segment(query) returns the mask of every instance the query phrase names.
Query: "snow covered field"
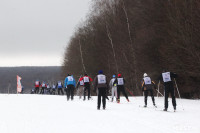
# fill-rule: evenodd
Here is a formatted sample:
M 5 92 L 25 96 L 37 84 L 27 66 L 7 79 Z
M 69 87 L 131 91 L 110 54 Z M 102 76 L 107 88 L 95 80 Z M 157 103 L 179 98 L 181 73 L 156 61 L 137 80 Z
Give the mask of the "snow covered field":
M 170 98 L 169 103 L 169 112 L 159 111 L 163 109 L 163 98 L 155 99 L 158 106 L 157 110 L 153 107 L 150 97 L 148 100 L 148 108 L 138 107 L 143 105 L 143 97 L 130 97 L 130 102 L 128 103 L 123 97 L 120 104 L 109 102 L 107 101 L 107 110 L 97 110 L 97 102 L 96 97 L 93 97 L 93 100 L 88 101 L 84 101 L 80 100 L 76 96 L 74 101 L 67 101 L 65 96 L 29 95 L 14 95 L 0 94 L 0 133 L 148 133 L 200 133 L 200 126 L 199 122 L 200 118 L 200 100 L 184 100 L 177 99 L 177 112 L 174 113 L 172 107 Z

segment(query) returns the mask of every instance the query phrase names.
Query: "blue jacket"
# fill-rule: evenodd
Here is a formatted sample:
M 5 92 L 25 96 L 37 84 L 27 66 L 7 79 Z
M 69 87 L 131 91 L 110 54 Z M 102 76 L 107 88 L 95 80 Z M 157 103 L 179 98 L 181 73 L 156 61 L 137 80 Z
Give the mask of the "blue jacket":
M 65 84 L 64 82 L 65 89 L 67 85 L 74 85 L 74 88 L 76 86 L 76 82 L 74 78 L 72 77 L 74 76 L 69 76 L 65 78 Z

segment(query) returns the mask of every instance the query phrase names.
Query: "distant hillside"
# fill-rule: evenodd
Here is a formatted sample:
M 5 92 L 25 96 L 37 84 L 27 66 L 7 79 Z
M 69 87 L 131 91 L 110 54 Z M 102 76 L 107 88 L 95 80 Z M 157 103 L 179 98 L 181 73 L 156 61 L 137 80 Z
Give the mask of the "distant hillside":
M 51 66 L 49 67 L 0 67 L 0 93 L 7 93 L 8 91 L 8 86 L 10 89 L 10 93 L 16 93 L 16 75 L 20 75 L 18 76 L 22 77 L 22 85 L 23 85 L 25 89 L 24 92 L 26 93 L 30 93 L 31 88 L 35 87 L 34 86 L 34 81 L 38 79 L 38 80 L 42 81 L 46 81 L 50 83 L 54 81 L 61 80 L 62 80 L 60 74 L 61 76 L 61 67 L 57 66 Z M 10 86 L 9 84 L 10 82 Z

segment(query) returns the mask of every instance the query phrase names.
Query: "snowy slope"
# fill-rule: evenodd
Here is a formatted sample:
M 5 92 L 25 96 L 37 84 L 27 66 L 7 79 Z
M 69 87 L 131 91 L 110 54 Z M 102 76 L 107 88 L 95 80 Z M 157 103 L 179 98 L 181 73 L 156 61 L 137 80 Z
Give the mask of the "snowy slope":
M 148 104 L 148 108 L 138 107 L 143 105 L 143 97 L 130 97 L 130 104 L 123 98 L 122 99 L 121 104 L 107 102 L 107 110 L 96 110 L 97 102 L 96 97 L 93 97 L 93 100 L 83 102 L 85 101 L 80 100 L 76 96 L 74 101 L 66 101 L 66 96 L 53 96 L 31 95 L 0 95 L 0 132 L 3 133 L 148 133 L 200 133 L 200 128 L 199 124 L 200 116 L 200 100 L 177 100 L 177 112 L 172 112 L 171 99 L 170 100 L 169 112 L 159 111 L 163 109 L 163 98 L 156 99 L 157 109 L 155 109 L 152 105 L 151 99 L 149 97 Z

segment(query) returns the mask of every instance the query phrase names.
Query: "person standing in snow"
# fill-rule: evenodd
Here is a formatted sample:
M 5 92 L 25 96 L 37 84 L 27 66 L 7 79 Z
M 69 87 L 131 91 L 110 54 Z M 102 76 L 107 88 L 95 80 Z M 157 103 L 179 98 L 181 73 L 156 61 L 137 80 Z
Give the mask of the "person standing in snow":
M 145 72 L 143 76 L 144 77 L 142 81 L 142 91 L 144 91 L 144 96 L 145 96 L 144 100 L 145 104 L 144 107 L 147 107 L 147 101 L 148 93 L 150 93 L 150 94 L 152 98 L 152 100 L 153 104 L 156 108 L 155 101 L 153 93 L 153 86 L 156 90 L 155 82 L 151 80 L 151 79 Z
M 109 85 L 111 89 L 112 93 L 112 101 L 111 99 L 112 103 L 115 95 L 115 97 L 117 102 L 117 84 L 113 84 L 116 79 L 116 76 L 115 75 L 111 76 L 113 77 L 110 81 Z
M 36 80 L 34 85 L 35 87 L 35 94 L 38 94 L 39 93 L 39 89 L 41 84 L 39 81 L 40 80 Z
M 168 107 L 168 101 L 169 93 L 171 94 L 172 100 L 172 104 L 174 108 L 174 112 L 176 110 L 176 106 L 175 91 L 173 81 L 173 79 L 177 78 L 177 74 L 172 72 L 167 72 L 169 71 L 164 70 L 162 74 L 160 75 L 158 79 L 159 79 L 159 80 L 164 82 L 164 86 L 165 102 L 164 101 L 165 105 L 164 104 L 165 108 L 163 110 L 163 111 L 167 111 Z
M 61 95 L 59 94 L 64 95 L 63 89 L 63 85 L 61 81 L 58 81 L 56 87 L 58 91 L 58 95 Z
M 86 91 L 88 91 L 88 101 L 90 98 L 90 83 L 93 81 L 92 78 L 91 78 L 86 74 L 84 74 L 86 75 L 79 80 L 84 82 L 84 99 L 83 100 L 87 99 L 86 98 Z
M 47 82 L 47 86 L 45 94 L 50 94 L 51 88 L 49 84 Z
M 106 95 L 107 97 L 106 93 L 108 92 L 108 86 L 109 88 L 108 83 L 106 76 L 104 75 L 102 70 L 100 70 L 98 75 L 95 77 L 94 82 L 94 92 L 97 92 L 98 97 L 97 108 L 99 111 L 100 109 L 101 103 L 101 99 L 102 97 L 103 108 L 105 111 L 106 105 Z
M 41 85 L 41 89 L 40 94 L 44 94 L 44 91 L 47 87 L 46 83 L 43 81 Z
M 71 96 L 71 100 L 73 100 L 74 93 L 74 89 L 76 85 L 76 82 L 74 78 L 73 79 L 73 75 L 68 74 L 68 75 L 65 79 L 65 84 L 64 85 L 67 90 L 67 100 L 69 100 L 70 99 L 70 95 Z
M 53 83 L 52 88 L 51 94 L 54 95 L 55 95 L 56 90 L 56 86 L 55 83 Z
M 84 91 L 84 84 L 83 80 L 80 79 L 82 79 L 82 75 L 81 75 L 76 86 L 77 92 L 78 92 L 77 95 L 79 95 L 79 99 L 81 99 L 82 96 Z
M 125 81 L 121 74 L 118 74 L 118 79 L 117 77 L 113 84 L 114 87 L 114 84 L 117 84 L 117 90 L 118 98 L 117 102 L 120 103 L 120 94 L 122 91 L 123 94 L 126 98 L 129 103 L 129 100 L 127 94 L 126 95 L 124 84 L 125 86 Z

